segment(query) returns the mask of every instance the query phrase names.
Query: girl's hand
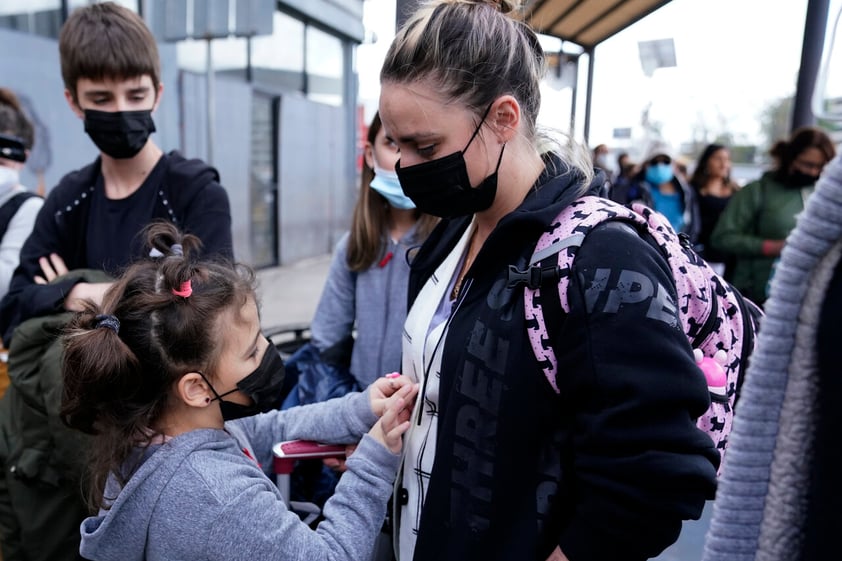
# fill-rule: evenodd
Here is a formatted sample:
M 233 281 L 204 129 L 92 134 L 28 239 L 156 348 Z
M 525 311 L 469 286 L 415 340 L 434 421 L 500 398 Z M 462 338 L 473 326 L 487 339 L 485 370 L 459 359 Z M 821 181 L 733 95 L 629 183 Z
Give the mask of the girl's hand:
M 412 385 L 412 381 L 407 377 L 395 372 L 384 376 L 375 380 L 369 387 L 369 396 L 371 408 L 375 415 L 382 417 L 385 410 L 388 398 L 407 385 Z
M 402 436 L 410 426 L 410 420 L 416 396 L 419 388 L 417 384 L 405 384 L 386 401 L 385 410 L 382 416 L 368 433 L 374 438 L 389 449 L 392 453 L 397 454 L 402 450 Z

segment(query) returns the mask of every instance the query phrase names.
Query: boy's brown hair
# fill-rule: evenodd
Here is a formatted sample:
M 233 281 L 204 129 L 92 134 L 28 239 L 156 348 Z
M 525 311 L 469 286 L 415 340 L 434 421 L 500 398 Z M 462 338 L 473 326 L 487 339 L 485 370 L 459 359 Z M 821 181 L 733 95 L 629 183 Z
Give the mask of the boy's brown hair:
M 103 2 L 79 8 L 72 12 L 60 30 L 59 46 L 62 75 L 65 86 L 71 93 L 73 100 L 78 102 L 76 86 L 80 77 L 94 80 L 111 79 L 122 80 L 146 75 L 150 75 L 156 92 L 160 81 L 160 62 L 156 41 L 141 17 L 129 9 L 112 2 Z

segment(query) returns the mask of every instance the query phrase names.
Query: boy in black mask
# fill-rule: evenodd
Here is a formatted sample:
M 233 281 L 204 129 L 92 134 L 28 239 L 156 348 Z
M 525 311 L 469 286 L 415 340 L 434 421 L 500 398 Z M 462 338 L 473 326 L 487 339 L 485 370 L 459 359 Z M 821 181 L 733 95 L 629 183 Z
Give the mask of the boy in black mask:
M 59 445 L 69 438 L 58 419 L 62 378 L 47 378 L 45 372 L 56 366 L 45 349 L 28 349 L 34 335 L 50 332 L 46 323 L 33 330 L 33 322 L 66 321 L 61 312 L 81 310 L 84 299 L 100 304 L 112 277 L 127 264 L 145 256 L 139 231 L 155 220 L 166 220 L 202 240 L 202 257 L 215 256 L 233 259 L 230 208 L 227 192 L 221 187 L 217 171 L 200 160 L 188 160 L 176 152 L 164 153 L 149 136 L 155 131 L 153 115 L 161 100 L 160 64 L 156 42 L 140 16 L 110 1 L 82 7 L 72 12 L 60 31 L 59 49 L 65 97 L 101 154 L 92 164 L 66 175 L 51 191 L 21 252 L 20 263 L 12 278 L 8 292 L 0 304 L 0 337 L 10 352 L 10 374 L 30 356 L 40 364 L 26 364 L 38 378 L 41 395 L 23 397 L 25 389 L 12 386 L 0 404 L 0 459 L 4 464 L 5 479 L 0 481 L 0 539 L 4 559 L 75 559 L 78 554 L 79 523 L 85 514 L 78 475 L 70 466 L 72 458 L 63 457 Z M 33 405 L 33 399 L 40 401 L 40 414 L 25 415 L 20 411 Z M 30 354 L 16 353 L 23 344 Z M 33 449 L 40 454 L 31 464 Z M 33 422 L 43 423 L 44 427 L 32 427 Z M 81 456 L 78 450 L 67 455 Z
M 74 10 L 61 30 L 59 45 L 65 96 L 71 109 L 84 123 L 85 130 L 100 150 L 100 157 L 90 165 L 65 176 L 51 193 L 21 254 L 21 264 L 11 283 L 9 294 L 0 305 L 0 334 L 8 347 L 15 327 L 26 319 L 63 310 L 78 310 L 81 299 L 90 298 L 99 303 L 107 285 L 68 281 L 42 286 L 70 270 L 89 267 L 112 273 L 139 256 L 141 249 L 136 233 L 153 219 L 166 219 L 202 239 L 204 253 L 232 257 L 230 206 L 225 190 L 219 185 L 217 172 L 200 160 L 187 160 L 175 151 L 165 155 L 149 136 L 156 129 L 152 117 L 161 100 L 160 65 L 156 42 L 139 15 L 109 1 Z

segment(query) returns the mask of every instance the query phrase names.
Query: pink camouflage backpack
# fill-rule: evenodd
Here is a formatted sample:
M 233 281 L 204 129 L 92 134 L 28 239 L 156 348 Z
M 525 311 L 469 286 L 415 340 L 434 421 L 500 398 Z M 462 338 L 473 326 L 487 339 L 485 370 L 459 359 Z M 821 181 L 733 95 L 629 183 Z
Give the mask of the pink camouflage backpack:
M 677 234 L 664 216 L 641 204 L 635 204 L 630 208 L 597 196 L 583 196 L 565 208 L 552 223 L 552 229 L 541 235 L 526 272 L 510 267 L 510 283 L 519 281 L 527 284 L 524 294 L 526 326 L 533 351 L 554 391 L 559 392 L 556 381 L 557 361 L 540 304 L 559 303 L 566 314 L 570 311 L 567 295 L 570 274 L 576 253 L 588 233 L 600 223 L 611 220 L 629 223 L 639 232 L 648 232 L 667 258 L 675 282 L 680 321 L 700 368 L 700 376 L 706 376 L 711 399 L 711 407 L 697 420 L 697 425 L 711 436 L 722 456 L 725 451 L 734 413 L 734 406 L 749 357 L 754 348 L 756 331 L 763 312 L 716 273 L 692 248 L 686 236 Z M 558 302 L 552 293 L 542 296 L 541 290 L 558 289 Z M 558 284 L 545 282 L 548 277 Z

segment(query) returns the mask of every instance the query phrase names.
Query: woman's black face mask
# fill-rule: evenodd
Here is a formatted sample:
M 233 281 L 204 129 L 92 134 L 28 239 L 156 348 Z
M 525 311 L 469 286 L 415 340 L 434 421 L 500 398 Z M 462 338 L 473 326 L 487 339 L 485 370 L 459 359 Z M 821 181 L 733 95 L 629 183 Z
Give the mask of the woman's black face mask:
M 200 373 L 210 387 L 215 396 L 214 400 L 219 400 L 223 420 L 228 421 L 250 416 L 280 408 L 282 401 L 282 389 L 285 373 L 283 361 L 271 342 L 264 353 L 260 363 L 256 369 L 237 383 L 236 388 L 223 394 L 218 394 L 204 374 Z M 235 391 L 240 391 L 251 399 L 252 403 L 248 405 L 244 405 L 221 399 Z
M 505 143 L 501 149 L 495 171 L 476 187 L 471 186 L 464 157 L 464 153 L 477 135 L 491 107 L 489 106 L 464 149 L 438 159 L 405 168 L 400 168 L 400 161 L 396 162 L 395 170 L 403 190 L 421 212 L 444 218 L 470 215 L 487 209 L 493 204 L 497 189 L 497 175 L 505 147 Z

